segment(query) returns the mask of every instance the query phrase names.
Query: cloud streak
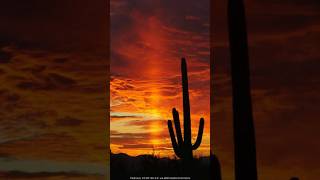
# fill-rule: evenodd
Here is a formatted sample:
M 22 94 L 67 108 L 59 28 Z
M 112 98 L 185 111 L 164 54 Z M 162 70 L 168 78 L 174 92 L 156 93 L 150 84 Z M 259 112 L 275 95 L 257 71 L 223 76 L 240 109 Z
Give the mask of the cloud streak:
M 116 136 L 111 135 L 111 147 L 113 152 L 123 152 L 133 155 L 151 153 L 153 148 L 159 150 L 163 156 L 173 156 L 166 123 L 168 119 L 172 119 L 171 109 L 175 107 L 182 112 L 181 82 L 180 71 L 180 57 L 186 57 L 188 61 L 189 81 L 193 132 L 197 132 L 200 116 L 206 119 L 205 133 L 209 133 L 209 74 L 210 70 L 209 63 L 209 27 L 207 26 L 209 17 L 208 1 L 194 2 L 189 0 L 184 4 L 168 1 L 115 1 L 111 1 L 111 8 L 111 83 L 110 89 L 111 99 L 111 130 L 115 130 L 122 135 Z M 202 154 L 208 154 L 210 150 L 205 146 L 209 139 L 209 134 L 204 139 L 203 148 L 198 151 Z M 142 132 L 143 136 L 134 136 Z M 183 11 L 175 11 L 177 7 Z M 135 113 L 138 117 L 132 117 Z

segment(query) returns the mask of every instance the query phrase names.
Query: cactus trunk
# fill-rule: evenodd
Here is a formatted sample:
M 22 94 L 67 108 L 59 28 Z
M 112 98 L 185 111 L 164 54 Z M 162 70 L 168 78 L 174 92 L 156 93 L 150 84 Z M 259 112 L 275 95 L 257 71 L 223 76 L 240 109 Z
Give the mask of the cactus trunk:
M 244 5 L 242 0 L 228 0 L 229 40 L 230 45 L 231 67 L 232 82 L 233 96 L 233 112 L 234 140 L 235 162 L 235 174 L 236 180 L 257 180 L 256 153 L 255 140 L 255 136 L 253 120 L 251 99 L 250 90 L 250 75 L 248 51 L 248 47 L 246 27 Z
M 193 155 L 192 153 L 191 142 L 191 128 L 190 109 L 189 97 L 188 86 L 188 80 L 187 67 L 185 59 L 182 59 L 181 64 L 182 80 L 183 98 L 183 105 L 184 123 L 184 137 L 185 155 L 187 159 L 192 159 Z
M 184 140 L 182 137 L 179 115 L 178 111 L 177 111 L 174 107 L 172 111 L 173 117 L 176 133 L 176 137 L 173 128 L 172 121 L 168 119 L 168 127 L 171 140 L 174 151 L 177 156 L 181 159 L 188 161 L 193 159 L 193 150 L 195 150 L 200 146 L 202 139 L 203 132 L 204 126 L 204 120 L 202 117 L 200 120 L 198 135 L 195 143 L 192 146 L 191 137 L 191 126 L 190 107 L 188 87 L 188 82 L 187 67 L 186 60 L 182 57 L 181 64 L 182 79 L 183 101 L 184 126 Z

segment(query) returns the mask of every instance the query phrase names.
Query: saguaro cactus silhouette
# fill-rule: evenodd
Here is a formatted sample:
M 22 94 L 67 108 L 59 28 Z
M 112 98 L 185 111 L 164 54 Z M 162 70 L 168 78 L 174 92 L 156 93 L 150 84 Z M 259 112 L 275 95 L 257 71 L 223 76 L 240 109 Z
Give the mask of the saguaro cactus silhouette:
M 233 94 L 233 115 L 234 137 L 235 165 L 235 174 L 236 180 L 256 180 L 257 178 L 256 156 L 255 137 L 250 90 L 250 75 L 249 64 L 248 47 L 246 27 L 244 4 L 242 0 L 229 0 L 228 5 L 229 38 L 231 58 L 231 70 Z
M 178 111 L 177 111 L 174 107 L 172 111 L 174 124 L 175 126 L 176 134 L 177 138 L 176 139 L 175 134 L 173 128 L 172 121 L 168 119 L 168 127 L 171 139 L 172 145 L 173 148 L 176 155 L 180 158 L 186 160 L 192 160 L 193 158 L 193 150 L 195 150 L 200 146 L 202 139 L 203 132 L 204 126 L 204 120 L 202 117 L 200 120 L 198 135 L 195 143 L 192 146 L 191 137 L 191 128 L 190 107 L 188 87 L 188 82 L 187 67 L 186 60 L 182 57 L 181 64 L 182 79 L 183 99 L 183 103 L 184 125 L 184 138 L 183 140 L 182 135 Z

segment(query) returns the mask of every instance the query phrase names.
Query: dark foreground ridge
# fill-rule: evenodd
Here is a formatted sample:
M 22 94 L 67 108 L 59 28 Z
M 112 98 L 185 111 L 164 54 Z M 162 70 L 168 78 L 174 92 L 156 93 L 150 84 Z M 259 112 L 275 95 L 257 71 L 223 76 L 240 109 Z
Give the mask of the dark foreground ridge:
M 0 172 L 0 179 L 20 180 L 32 179 L 44 179 L 53 177 L 66 178 L 93 178 L 102 177 L 105 175 L 91 175 L 74 172 L 34 172 L 34 173 L 18 171 L 10 171 L 6 172 Z
M 209 157 L 205 157 L 193 158 L 192 163 L 192 172 L 185 172 L 183 162 L 177 159 L 164 158 L 160 158 L 156 156 L 152 155 L 141 155 L 134 157 L 123 153 L 117 154 L 111 153 L 110 157 L 111 161 L 111 175 L 111 180 L 127 180 L 131 177 L 156 177 L 160 179 L 160 177 L 189 177 L 193 180 L 210 180 L 210 161 Z M 186 173 L 190 174 L 192 175 L 186 175 Z

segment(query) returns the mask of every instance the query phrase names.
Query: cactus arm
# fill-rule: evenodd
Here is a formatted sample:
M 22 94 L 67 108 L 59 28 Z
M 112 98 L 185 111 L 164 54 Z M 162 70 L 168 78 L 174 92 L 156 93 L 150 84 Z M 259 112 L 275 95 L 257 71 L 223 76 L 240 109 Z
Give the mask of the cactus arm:
M 204 127 L 204 120 L 202 117 L 200 120 L 198 133 L 197 138 L 195 143 L 192 147 L 192 150 L 195 150 L 200 146 L 202 139 Z
M 168 120 L 168 127 L 171 139 L 172 145 L 173 148 L 176 155 L 180 158 L 182 158 L 182 155 L 179 147 L 176 141 L 176 140 L 172 124 L 172 121 L 170 120 Z
M 179 115 L 178 111 L 174 108 L 173 108 L 172 112 L 174 121 L 174 126 L 175 124 L 176 133 L 179 147 L 180 146 L 184 143 L 183 142 L 182 133 L 180 124 Z
M 182 58 L 181 64 L 182 80 L 183 98 L 183 102 L 184 120 L 184 142 L 186 146 L 191 146 L 191 129 L 190 110 L 189 94 L 188 89 L 188 79 L 187 70 L 187 66 L 185 58 Z

